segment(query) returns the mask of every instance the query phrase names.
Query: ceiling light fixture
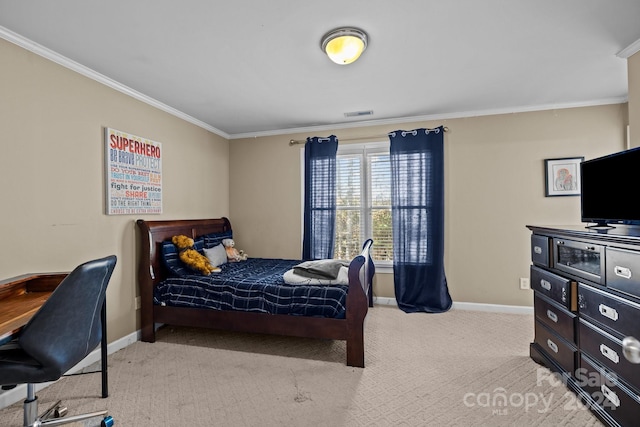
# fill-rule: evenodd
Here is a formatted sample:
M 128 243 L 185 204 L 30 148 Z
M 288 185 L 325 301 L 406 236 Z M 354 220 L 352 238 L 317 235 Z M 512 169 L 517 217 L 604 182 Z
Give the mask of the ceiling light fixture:
M 332 61 L 338 64 L 343 65 L 349 64 L 357 60 L 366 48 L 368 43 L 368 37 L 366 33 L 359 29 L 351 27 L 342 27 L 333 30 L 324 35 L 321 42 L 321 48 L 328 56 Z

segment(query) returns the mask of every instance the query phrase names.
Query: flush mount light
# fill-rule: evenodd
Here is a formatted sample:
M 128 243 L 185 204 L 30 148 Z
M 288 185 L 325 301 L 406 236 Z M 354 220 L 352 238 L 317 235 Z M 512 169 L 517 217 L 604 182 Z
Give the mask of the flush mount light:
M 341 27 L 333 30 L 324 35 L 321 42 L 321 48 L 333 62 L 342 65 L 350 64 L 358 59 L 367 46 L 368 35 L 360 29 L 349 27 Z

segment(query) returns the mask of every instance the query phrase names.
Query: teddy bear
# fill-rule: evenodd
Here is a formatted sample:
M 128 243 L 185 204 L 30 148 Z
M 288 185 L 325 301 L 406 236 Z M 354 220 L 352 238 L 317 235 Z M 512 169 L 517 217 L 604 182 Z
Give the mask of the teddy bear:
M 218 272 L 222 270 L 218 267 L 214 267 L 210 262 L 207 257 L 201 254 L 193 247 L 194 243 L 193 239 L 184 235 L 177 235 L 172 237 L 172 242 L 179 250 L 179 257 L 182 262 L 192 269 L 200 272 L 204 275 L 209 275 L 213 272 Z
M 227 258 L 229 262 L 234 262 L 243 261 L 247 260 L 248 256 L 241 249 L 240 251 L 235 248 L 235 243 L 233 239 L 222 239 L 222 243 L 225 248 L 227 254 Z

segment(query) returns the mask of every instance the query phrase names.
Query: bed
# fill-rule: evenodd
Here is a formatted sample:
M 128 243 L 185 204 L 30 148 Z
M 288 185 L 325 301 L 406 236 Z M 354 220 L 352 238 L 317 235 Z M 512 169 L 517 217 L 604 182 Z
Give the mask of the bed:
M 255 258 L 223 266 L 222 271 L 210 279 L 198 274 L 176 274 L 170 261 L 170 240 L 175 235 L 187 235 L 206 247 L 214 245 L 223 238 L 233 236 L 230 221 L 224 218 L 192 220 L 137 221 L 140 237 L 138 279 L 141 301 L 141 340 L 147 342 L 155 342 L 156 324 L 210 328 L 214 329 L 346 341 L 347 366 L 364 367 L 364 321 L 369 307 L 373 307 L 372 284 L 375 268 L 370 255 L 372 241 L 367 239 L 360 254 L 349 261 L 346 271 L 347 283 L 342 285 L 291 285 L 282 281 L 283 272 L 288 271 L 301 260 L 274 260 Z M 265 295 L 257 302 L 250 297 L 261 292 Z M 241 277 L 240 285 L 234 283 L 235 276 Z M 279 293 L 273 298 L 266 297 L 275 292 Z M 183 290 L 192 293 L 184 295 Z M 178 292 L 182 296 L 174 297 Z

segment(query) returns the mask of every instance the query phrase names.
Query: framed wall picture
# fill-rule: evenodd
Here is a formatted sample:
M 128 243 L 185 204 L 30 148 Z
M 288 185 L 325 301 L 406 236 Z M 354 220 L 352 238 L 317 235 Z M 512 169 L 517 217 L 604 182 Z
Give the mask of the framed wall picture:
M 161 143 L 110 128 L 105 128 L 105 157 L 106 215 L 131 214 L 162 214 L 162 158 Z
M 556 196 L 575 196 L 580 195 L 581 191 L 580 182 L 580 163 L 584 161 L 584 157 L 572 157 L 568 158 L 545 159 L 545 197 Z

